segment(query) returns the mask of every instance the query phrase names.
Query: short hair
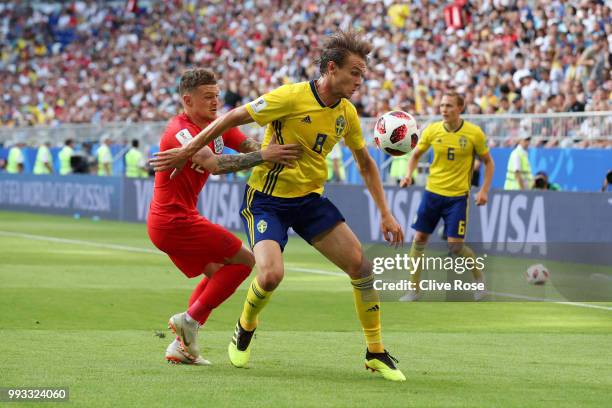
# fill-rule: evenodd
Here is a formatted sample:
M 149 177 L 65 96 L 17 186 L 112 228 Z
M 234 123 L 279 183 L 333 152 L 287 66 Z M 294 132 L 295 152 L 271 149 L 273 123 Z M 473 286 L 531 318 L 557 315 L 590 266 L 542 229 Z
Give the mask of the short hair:
M 179 93 L 181 96 L 191 92 L 201 85 L 216 85 L 217 81 L 214 74 L 211 70 L 200 68 L 187 70 L 183 73 L 180 79 L 179 89 Z
M 68 138 L 68 139 L 65 140 L 65 145 L 68 146 L 72 144 L 74 142 L 73 139 Z
M 372 49 L 372 45 L 368 42 L 362 39 L 358 33 L 352 30 L 344 31 L 341 30 L 328 37 L 325 41 L 321 50 L 321 54 L 318 60 L 319 68 L 322 75 L 327 73 L 327 64 L 332 61 L 342 68 L 349 54 L 354 54 L 366 60 L 368 55 Z
M 139 147 L 139 140 L 137 139 L 133 139 L 131 142 L 132 147 L 137 148 Z
M 448 91 L 443 93 L 443 97 L 446 96 L 455 98 L 455 99 L 459 105 L 459 107 L 464 107 L 465 103 L 465 100 L 463 96 L 459 93 L 455 91 Z

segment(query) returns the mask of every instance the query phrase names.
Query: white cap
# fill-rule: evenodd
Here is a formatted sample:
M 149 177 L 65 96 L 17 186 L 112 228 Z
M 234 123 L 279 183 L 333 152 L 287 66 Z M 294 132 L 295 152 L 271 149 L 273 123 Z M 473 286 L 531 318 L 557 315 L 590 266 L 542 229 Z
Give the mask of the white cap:
M 526 69 L 522 69 L 518 71 L 517 77 L 517 81 L 519 81 L 519 82 L 523 79 L 529 77 L 533 77 L 533 75 L 530 70 Z

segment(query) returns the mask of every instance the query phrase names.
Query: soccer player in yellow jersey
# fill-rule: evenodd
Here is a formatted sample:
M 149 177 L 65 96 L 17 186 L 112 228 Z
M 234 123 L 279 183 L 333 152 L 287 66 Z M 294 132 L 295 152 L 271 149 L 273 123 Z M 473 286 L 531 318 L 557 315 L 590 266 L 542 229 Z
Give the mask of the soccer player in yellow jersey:
M 388 207 L 377 167 L 367 150 L 356 109 L 348 99 L 362 83 L 371 46 L 353 32 L 338 32 L 328 38 L 322 50 L 319 62 L 321 77 L 316 80 L 282 86 L 241 107 L 229 112 L 212 123 L 183 148 L 161 152 L 153 162 L 155 169 L 159 171 L 182 167 L 185 161 L 213 139 L 230 128 L 255 121 L 262 126 L 267 125 L 263 147 L 274 141 L 278 143 L 301 144 L 303 151 L 301 158 L 295 162 L 260 166 L 255 168 L 248 182 L 241 213 L 249 241 L 255 256 L 258 272 L 249 289 L 244 307 L 228 350 L 231 364 L 243 368 L 249 361 L 251 341 L 258 322 L 257 317 L 283 278 L 284 270 L 282 253 L 287 242 L 287 232 L 289 227 L 350 276 L 353 289 L 356 310 L 365 335 L 367 347 L 365 360 L 366 368 L 380 372 L 387 380 L 404 381 L 405 377 L 394 363 L 395 359 L 386 351 L 382 343 L 379 298 L 373 287 L 373 276 L 370 262 L 364 257 L 360 243 L 334 204 L 322 195 L 327 176 L 326 156 L 341 139 L 351 149 L 366 185 L 381 213 L 381 227 L 386 240 L 396 245 L 403 243 L 403 232 Z
M 408 163 L 405 177 L 400 183 L 401 188 L 412 184 L 412 175 L 421 156 L 431 147 L 434 154 L 424 195 L 417 213 L 417 218 L 412 226 L 416 231 L 410 251 L 410 257 L 418 257 L 422 256 L 429 237 L 439 221 L 443 217 L 450 251 L 453 255 L 474 258 L 474 253 L 464 242 L 468 212 L 468 202 L 474 158 L 477 154 L 486 167 L 483 184 L 475 199 L 476 205 L 483 205 L 487 203 L 488 195 L 494 172 L 494 163 L 489 152 L 485 135 L 479 126 L 464 120 L 459 116 L 464 108 L 464 98 L 456 92 L 447 92 L 442 98 L 440 106 L 442 121 L 433 123 L 425 128 L 415 149 Z M 472 272 L 476 281 L 484 283 L 484 276 L 481 270 L 474 268 Z M 418 290 L 407 293 L 401 300 L 418 300 Z M 419 269 L 410 277 L 418 289 L 421 269 Z M 474 296 L 477 301 L 484 297 L 485 291 L 477 291 Z

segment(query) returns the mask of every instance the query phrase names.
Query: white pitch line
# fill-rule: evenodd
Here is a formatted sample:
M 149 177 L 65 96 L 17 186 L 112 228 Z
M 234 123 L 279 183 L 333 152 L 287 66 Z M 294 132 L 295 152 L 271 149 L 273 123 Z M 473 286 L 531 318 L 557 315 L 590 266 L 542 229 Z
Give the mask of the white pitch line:
M 576 302 L 566 302 L 558 301 L 554 303 L 565 305 L 577 306 L 581 307 L 598 309 L 612 311 L 612 307 L 602 306 Z
M 0 231 L 0 236 L 6 236 L 43 241 L 68 244 L 74 244 L 101 248 L 143 253 L 147 253 L 161 255 L 165 253 L 155 249 L 144 248 L 102 243 L 90 241 L 52 237 L 48 236 L 28 234 L 6 231 Z M 578 307 L 591 308 L 595 309 L 612 311 L 612 307 L 588 304 L 579 302 L 551 301 L 544 298 L 539 298 L 500 292 L 488 292 L 488 293 L 499 296 L 535 301 L 539 301 Z M 295 267 L 288 263 L 287 269 L 299 272 L 332 276 L 345 276 L 344 273 L 309 268 Z
M 344 273 L 339 272 L 335 272 L 324 270 L 314 269 L 298 267 L 294 267 L 291 263 L 288 263 L 284 265 L 286 265 L 287 269 L 299 272 L 302 272 L 316 274 L 331 276 L 339 276 L 341 277 L 348 276 Z
M 36 235 L 4 231 L 0 231 L 0 236 L 4 236 L 21 238 L 58 243 L 82 245 L 95 247 L 109 249 L 120 250 L 132 252 L 149 253 L 163 255 L 161 251 L 154 249 L 133 247 L 129 246 L 111 244 L 89 241 L 70 239 L 60 238 L 40 235 Z
M 544 298 L 526 296 L 522 295 L 518 295 L 509 293 L 489 291 L 486 293 L 493 295 L 504 297 L 534 301 L 545 302 L 559 304 L 574 306 L 579 307 L 591 308 L 612 311 L 612 307 L 596 305 L 578 302 L 556 301 L 552 301 L 548 299 Z

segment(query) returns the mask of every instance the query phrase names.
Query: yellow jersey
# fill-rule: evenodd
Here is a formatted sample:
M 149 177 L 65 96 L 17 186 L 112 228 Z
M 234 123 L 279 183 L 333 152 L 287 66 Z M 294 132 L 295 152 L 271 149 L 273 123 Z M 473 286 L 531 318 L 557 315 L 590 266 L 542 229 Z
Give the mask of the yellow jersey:
M 279 164 L 265 163 L 254 168 L 248 182 L 252 188 L 265 194 L 277 197 L 290 198 L 300 197 L 313 193 L 322 194 L 327 177 L 327 169 L 326 156 L 340 140 L 344 139 L 346 145 L 354 151 L 366 147 L 356 109 L 351 102 L 343 98 L 332 106 L 325 106 L 318 94 L 314 81 L 285 85 L 280 87 L 247 104 L 246 109 L 254 120 L 261 126 L 267 125 L 262 148 L 266 147 L 275 133 L 278 144 L 298 144 L 302 146 L 303 152 L 302 157 L 296 161 L 294 169 Z
M 469 194 L 473 167 L 474 156 L 486 154 L 489 150 L 487 145 L 486 138 L 480 127 L 463 119 L 461 126 L 454 132 L 449 132 L 441 121 L 428 125 L 423 131 L 417 146 L 420 152 L 426 152 L 432 145 L 434 157 L 430 167 L 430 172 L 425 190 L 444 196 L 453 197 Z

